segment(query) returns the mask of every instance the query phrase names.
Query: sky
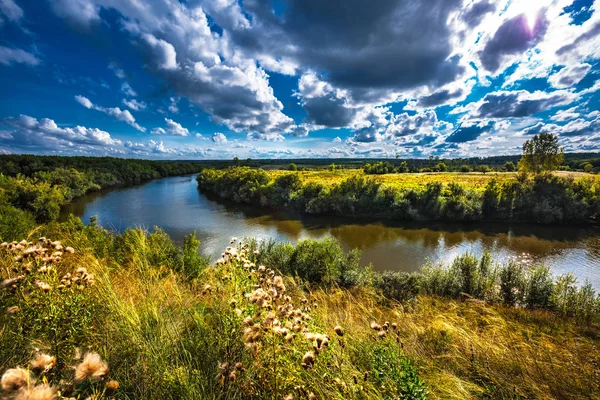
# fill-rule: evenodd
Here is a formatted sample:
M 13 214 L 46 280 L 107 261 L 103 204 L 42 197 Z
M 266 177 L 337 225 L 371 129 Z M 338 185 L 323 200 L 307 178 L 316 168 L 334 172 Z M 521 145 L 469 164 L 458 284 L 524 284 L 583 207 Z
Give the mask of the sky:
M 600 4 L 590 0 L 79 0 L 0 0 L 0 153 L 112 156 L 160 159 L 305 158 L 386 158 L 469 157 L 520 154 L 523 143 L 537 133 L 555 133 L 567 152 L 600 152 Z

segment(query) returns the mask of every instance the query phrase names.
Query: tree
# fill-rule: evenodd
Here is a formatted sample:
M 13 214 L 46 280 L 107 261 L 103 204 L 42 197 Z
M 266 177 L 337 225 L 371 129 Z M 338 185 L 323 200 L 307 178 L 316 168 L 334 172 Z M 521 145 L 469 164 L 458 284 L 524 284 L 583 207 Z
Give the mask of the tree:
M 486 165 L 482 165 L 478 167 L 478 170 L 484 174 L 485 174 L 491 171 L 490 167 Z
M 586 173 L 591 173 L 593 170 L 593 165 L 589 163 L 586 163 L 583 168 Z
M 511 172 L 515 171 L 515 166 L 513 162 L 506 162 L 504 165 L 504 167 L 507 172 Z
M 297 171 L 297 169 L 298 169 L 296 164 L 294 163 L 290 163 L 288 167 L 288 170 L 293 171 Z
M 440 172 L 447 172 L 448 170 L 448 168 L 446 164 L 442 162 L 441 162 L 437 164 L 436 169 Z
M 556 170 L 564 162 L 564 149 L 559 146 L 558 137 L 550 133 L 546 134 L 535 135 L 532 139 L 526 141 L 523 146 L 523 155 L 519 163 L 519 169 L 526 172 L 532 172 L 536 174 L 543 172 Z

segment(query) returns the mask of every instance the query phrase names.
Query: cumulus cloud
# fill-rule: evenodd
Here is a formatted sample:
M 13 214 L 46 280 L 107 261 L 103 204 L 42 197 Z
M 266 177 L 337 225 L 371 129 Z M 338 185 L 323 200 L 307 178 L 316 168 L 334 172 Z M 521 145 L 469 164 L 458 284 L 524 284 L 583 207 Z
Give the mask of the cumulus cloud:
M 591 64 L 583 63 L 582 64 L 574 65 L 566 67 L 562 69 L 558 72 L 549 77 L 549 81 L 553 87 L 561 89 L 570 87 L 578 83 L 587 75 L 591 68 Z
M 212 141 L 219 145 L 227 143 L 227 137 L 222 133 L 217 132 L 212 135 Z
M 152 130 L 151 133 L 160 135 L 161 134 L 165 135 L 166 134 L 180 136 L 189 136 L 189 130 L 178 123 L 168 118 L 165 117 L 166 129 L 160 127 Z
M 524 90 L 517 91 L 500 91 L 487 94 L 481 101 L 474 102 L 462 107 L 456 108 L 451 112 L 455 114 L 464 113 L 469 113 L 468 117 L 475 118 L 522 118 L 531 116 L 539 112 L 548 110 L 557 106 L 570 104 L 577 98 L 572 92 L 561 90 L 563 91 L 545 92 L 541 91 L 531 92 Z
M 537 124 L 523 130 L 523 135 L 535 135 L 541 133 L 552 133 L 557 135 L 560 137 L 568 137 L 591 136 L 600 133 L 600 118 L 589 121 L 580 118 L 563 125 L 552 124 L 548 124 L 541 122 L 537 123 Z
M 32 54 L 21 49 L 10 48 L 4 46 L 0 46 L 0 64 L 3 64 L 7 66 L 14 64 L 24 64 L 30 66 L 35 66 L 40 64 L 40 60 Z
M 21 115 L 18 117 L 11 117 L 0 120 L 12 128 L 2 140 L 7 144 L 18 149 L 30 151 L 33 150 L 54 151 L 59 152 L 67 151 L 71 152 L 76 151 L 95 151 L 102 150 L 110 146 L 117 146 L 121 144 L 119 140 L 112 138 L 108 132 L 95 128 L 89 128 L 81 126 L 63 128 L 57 125 L 54 120 L 46 118 L 38 119 L 25 115 Z
M 132 114 L 127 110 L 122 110 L 117 107 L 108 108 L 100 106 L 94 104 L 87 98 L 83 96 L 78 95 L 74 96 L 76 101 L 83 106 L 88 109 L 93 109 L 107 114 L 121 121 L 125 122 L 136 129 L 142 132 L 146 132 L 146 129 L 137 124 Z
M 547 25 L 544 14 L 539 13 L 533 30 L 529 24 L 527 16 L 523 14 L 508 20 L 501 25 L 479 54 L 482 65 L 490 72 L 495 72 L 499 70 L 503 62 L 508 56 L 521 54 L 541 41 L 546 33 Z
M 446 138 L 446 142 L 451 143 L 462 143 L 476 140 L 478 138 L 484 133 L 492 131 L 494 128 L 494 122 L 484 122 L 470 125 L 464 125 L 455 130 L 453 133 Z
M 166 70 L 173 70 L 178 68 L 176 50 L 172 44 L 162 39 L 158 39 L 151 34 L 146 33 L 141 36 L 149 46 L 153 53 L 154 61 L 158 67 L 158 68 Z

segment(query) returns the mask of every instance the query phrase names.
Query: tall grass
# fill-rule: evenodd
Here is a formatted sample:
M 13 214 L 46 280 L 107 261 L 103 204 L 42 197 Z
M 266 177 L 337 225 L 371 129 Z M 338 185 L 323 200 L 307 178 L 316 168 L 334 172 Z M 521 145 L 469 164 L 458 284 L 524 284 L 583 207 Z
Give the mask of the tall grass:
M 497 398 L 597 398 L 599 388 L 595 363 L 600 357 L 597 320 L 590 318 L 588 324 L 577 325 L 574 320 L 594 314 L 593 292 L 589 286 L 578 287 L 570 277 L 553 281 L 547 305 L 549 276 L 545 269 L 533 270 L 494 265 L 488 255 L 481 259 L 466 255 L 448 266 L 428 266 L 423 274 L 376 274 L 358 268 L 358 253 L 345 253 L 333 242 L 306 241 L 298 245 L 233 241 L 214 265 L 194 252 L 199 242 L 191 235 L 180 249 L 161 231 L 131 230 L 115 236 L 92 224 L 86 226 L 75 220 L 41 227 L 34 234 L 63 239 L 62 246 L 73 246 L 74 253 L 65 254 L 53 264 L 57 275 L 43 275 L 52 289 L 19 290 L 20 286 L 40 279 L 36 270 L 14 290 L 0 290 L 0 308 L 19 307 L 19 313 L 2 313 L 0 320 L 0 372 L 17 367 L 34 370 L 30 362 L 40 350 L 58 361 L 46 373 L 35 372 L 39 382 L 56 390 L 47 398 L 62 396 L 131 399 L 211 399 L 292 398 L 296 399 Z M 77 381 L 74 369 L 84 362 L 69 358 L 78 351 L 97 354 L 110 370 L 95 369 L 99 376 Z M 86 290 L 58 290 L 63 274 L 83 267 L 95 280 Z M 14 254 L 0 248 L 0 278 L 14 278 Z M 524 288 L 512 307 L 504 306 L 503 286 Z

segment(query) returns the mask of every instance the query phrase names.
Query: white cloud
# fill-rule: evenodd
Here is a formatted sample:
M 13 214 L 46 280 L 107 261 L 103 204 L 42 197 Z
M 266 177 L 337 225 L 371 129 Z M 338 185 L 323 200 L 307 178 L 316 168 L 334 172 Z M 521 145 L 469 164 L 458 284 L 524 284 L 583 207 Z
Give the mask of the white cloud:
M 22 18 L 24 14 L 22 9 L 12 0 L 0 0 L 0 13 L 4 15 L 8 20 L 14 22 L 18 22 Z
M 183 127 L 178 123 L 168 118 L 165 118 L 166 125 L 166 129 L 161 128 L 161 127 L 153 129 L 151 132 L 152 134 L 161 135 L 165 135 L 188 136 L 189 134 L 189 130 Z
M 112 138 L 108 132 L 95 128 L 89 128 L 81 126 L 69 127 L 63 128 L 57 125 L 54 120 L 46 118 L 40 120 L 26 115 L 22 115 L 17 118 L 10 117 L 1 120 L 13 128 L 9 133 L 12 138 L 4 138 L 6 144 L 20 149 L 60 151 L 67 151 L 71 152 L 75 151 L 84 150 L 95 151 L 102 150 L 109 146 L 117 146 L 121 144 L 119 140 Z
M 568 66 L 564 68 L 558 72 L 549 77 L 549 81 L 553 87 L 562 89 L 570 87 L 580 82 L 587 74 L 591 70 L 591 65 L 586 63 Z
M 212 141 L 219 145 L 221 145 L 227 143 L 227 137 L 222 133 L 217 132 L 212 135 Z
M 131 113 L 127 110 L 122 110 L 117 107 L 107 108 L 95 105 L 91 101 L 85 97 L 79 95 L 75 95 L 75 100 L 80 104 L 86 108 L 96 110 L 107 114 L 112 116 L 121 121 L 125 122 L 136 129 L 145 133 L 146 129 L 137 124 L 135 119 Z
M 114 72 L 117 77 L 121 79 L 125 79 L 126 77 L 124 70 L 120 68 L 113 62 L 111 62 L 108 67 L 108 68 Z
M 3 46 L 0 46 L 0 63 L 8 66 L 12 64 L 23 64 L 31 66 L 35 66 L 39 64 L 40 60 L 32 54 L 21 49 L 16 49 Z
M 122 101 L 124 105 L 128 107 L 133 110 L 138 111 L 144 110 L 147 106 L 146 105 L 143 101 L 139 101 L 135 99 L 127 100 L 129 99 L 123 99 Z
M 132 97 L 138 96 L 137 95 L 137 94 L 131 87 L 127 82 L 124 82 L 121 87 L 121 91 L 126 95 Z
M 156 63 L 160 69 L 169 70 L 177 69 L 178 68 L 176 51 L 173 45 L 162 39 L 158 39 L 151 34 L 146 33 L 141 36 L 151 47 L 154 54 Z

